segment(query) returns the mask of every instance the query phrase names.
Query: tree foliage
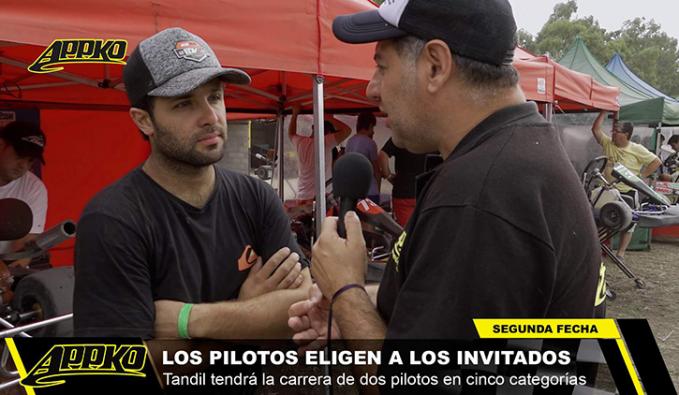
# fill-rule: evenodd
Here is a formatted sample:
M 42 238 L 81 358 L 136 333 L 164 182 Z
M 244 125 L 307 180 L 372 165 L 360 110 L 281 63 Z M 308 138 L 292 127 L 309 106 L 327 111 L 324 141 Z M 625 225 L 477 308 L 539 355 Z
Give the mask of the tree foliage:
M 627 65 L 641 78 L 662 91 L 674 96 L 679 96 L 679 51 L 676 39 L 668 36 L 655 21 L 638 18 L 625 21 L 620 30 L 609 32 L 602 28 L 594 17 L 590 16 L 576 18 L 577 4 L 575 0 L 555 5 L 553 12 L 535 37 L 524 31 L 519 31 L 517 35 L 520 44 L 535 54 L 547 54 L 556 59 L 560 58 L 574 42 L 577 35 L 583 40 L 595 58 L 604 66 L 616 52 L 620 53 Z

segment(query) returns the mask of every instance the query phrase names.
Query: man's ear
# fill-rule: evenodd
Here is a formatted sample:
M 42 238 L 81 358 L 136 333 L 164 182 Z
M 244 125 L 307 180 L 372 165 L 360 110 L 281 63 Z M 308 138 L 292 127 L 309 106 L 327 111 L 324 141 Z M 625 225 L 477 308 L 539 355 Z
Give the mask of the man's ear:
M 155 129 L 150 115 L 147 111 L 134 107 L 130 107 L 129 114 L 136 126 L 140 129 L 142 133 L 148 137 L 154 135 Z
M 429 93 L 436 93 L 445 86 L 455 72 L 455 65 L 449 48 L 447 44 L 441 40 L 436 39 L 428 42 L 423 49 L 421 55 L 420 60 L 427 73 L 426 77 L 427 89 Z

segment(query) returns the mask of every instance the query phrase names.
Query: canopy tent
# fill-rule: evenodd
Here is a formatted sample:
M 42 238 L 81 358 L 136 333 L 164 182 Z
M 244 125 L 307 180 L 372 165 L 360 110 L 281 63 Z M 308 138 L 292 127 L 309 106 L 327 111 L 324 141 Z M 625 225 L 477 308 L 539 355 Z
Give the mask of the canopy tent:
M 347 45 L 335 39 L 331 31 L 331 22 L 335 15 L 372 9 L 376 6 L 367 0 L 310 0 L 290 2 L 271 0 L 248 2 L 225 0 L 218 4 L 205 0 L 189 3 L 176 0 L 102 2 L 69 1 L 54 8 L 54 3 L 43 0 L 28 3 L 11 0 L 4 3 L 0 21 L 0 108 L 41 108 L 41 123 L 48 136 L 47 163 L 42 173 L 50 195 L 47 227 L 67 218 L 78 218 L 86 202 L 98 191 L 141 163 L 148 152 L 148 146 L 138 135 L 127 113 L 127 101 L 121 81 L 121 66 L 94 64 L 68 65 L 65 70 L 49 74 L 32 74 L 25 69 L 57 38 L 124 39 L 128 41 L 128 54 L 142 38 L 168 27 L 181 26 L 205 38 L 224 65 L 246 69 L 253 77 L 253 85 L 246 87 L 229 86 L 226 91 L 227 109 L 231 111 L 277 114 L 282 121 L 282 111 L 296 102 L 322 115 L 323 101 L 313 99 L 325 97 L 325 106 L 331 110 L 344 112 L 375 107 L 364 98 L 365 84 L 373 72 L 373 45 Z M 54 258 L 57 263 L 70 263 L 70 250 Z M 321 117 L 316 115 L 317 130 L 322 130 Z M 278 135 L 283 136 L 281 121 Z
M 619 101 L 621 105 L 619 117 L 622 120 L 644 123 L 671 125 L 679 125 L 679 109 L 675 103 L 669 102 L 662 97 L 649 94 L 629 85 L 598 63 L 579 36 L 574 43 L 559 61 L 560 64 L 580 72 L 591 75 L 594 80 L 606 85 L 618 87 L 620 91 Z
M 292 2 L 265 0 L 254 2 L 223 0 L 216 9 L 213 1 L 199 0 L 190 4 L 177 0 L 126 0 L 115 2 L 71 0 L 54 7 L 53 2 L 8 0 L 3 3 L 3 11 L 0 15 L 0 109 L 39 108 L 42 126 L 48 135 L 47 164 L 42 173 L 50 194 L 47 227 L 67 218 L 77 219 L 87 201 L 97 192 L 142 162 L 148 152 L 148 146 L 139 136 L 127 113 L 127 101 L 121 79 L 121 65 L 73 64 L 58 72 L 47 74 L 32 74 L 25 69 L 57 38 L 124 39 L 128 41 L 128 54 L 142 38 L 168 27 L 181 26 L 205 38 L 225 66 L 244 68 L 253 76 L 253 85 L 246 87 L 228 86 L 226 91 L 227 111 L 276 115 L 279 119 L 279 148 L 283 137 L 282 113 L 294 103 L 302 104 L 306 111 L 315 110 L 317 131 L 323 130 L 319 115 L 326 109 L 331 112 L 351 112 L 374 106 L 364 96 L 365 86 L 373 71 L 373 45 L 347 45 L 335 39 L 330 29 L 335 15 L 372 9 L 376 6 L 368 0 L 300 0 Z M 547 84 L 542 90 L 538 78 L 550 78 L 552 66 L 516 61 L 528 99 L 548 102 L 552 87 Z M 65 264 L 70 258 L 66 252 L 55 260 Z M 322 156 L 317 161 L 317 168 L 322 169 Z
M 628 85 L 652 97 L 662 97 L 669 102 L 678 102 L 678 100 L 670 96 L 663 93 L 637 76 L 634 72 L 631 71 L 624 61 L 619 53 L 615 53 L 609 62 L 605 67 L 609 72 Z
M 545 82 L 553 94 L 552 100 L 556 106 L 563 111 L 584 111 L 594 109 L 603 109 L 611 111 L 617 111 L 619 107 L 617 101 L 618 90 L 614 87 L 606 86 L 595 81 L 588 75 L 571 70 L 555 62 L 547 56 L 536 56 L 521 48 L 516 48 L 514 58 L 530 63 L 542 64 L 550 67 L 552 71 Z

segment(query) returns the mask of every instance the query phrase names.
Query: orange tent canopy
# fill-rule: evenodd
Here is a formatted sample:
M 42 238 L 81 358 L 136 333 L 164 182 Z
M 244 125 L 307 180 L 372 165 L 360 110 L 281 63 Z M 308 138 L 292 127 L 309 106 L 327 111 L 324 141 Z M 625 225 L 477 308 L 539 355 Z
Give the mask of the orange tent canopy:
M 601 109 L 611 111 L 618 111 L 619 107 L 617 99 L 619 93 L 619 89 L 615 87 L 606 86 L 593 80 L 591 76 L 571 70 L 555 62 L 547 56 L 536 56 L 532 54 L 524 49 L 517 47 L 514 55 L 515 61 L 522 60 L 531 63 L 537 63 L 551 66 L 553 69 L 552 79 L 547 83 L 553 87 L 553 101 L 562 111 L 580 111 L 594 109 Z
M 277 113 L 282 99 L 307 104 L 311 102 L 311 74 L 325 75 L 326 108 L 333 111 L 372 107 L 364 98 L 365 82 L 373 72 L 373 45 L 349 45 L 336 40 L 332 34 L 331 23 L 336 15 L 374 9 L 375 5 L 368 0 L 298 0 L 294 1 L 264 0 L 255 2 L 228 0 L 219 2 L 200 0 L 189 3 L 178 0 L 145 1 L 123 0 L 114 2 L 92 1 L 63 1 L 57 8 L 52 1 L 40 0 L 30 2 L 10 0 L 4 2 L 0 20 L 0 99 L 43 108 L 126 110 L 127 101 L 121 80 L 122 66 L 95 64 L 68 65 L 62 72 L 47 74 L 34 74 L 25 70 L 55 38 L 127 39 L 129 55 L 140 40 L 168 27 L 180 26 L 201 36 L 210 44 L 223 65 L 246 69 L 254 78 L 250 87 L 230 87 L 227 91 L 227 107 L 233 111 L 240 112 Z

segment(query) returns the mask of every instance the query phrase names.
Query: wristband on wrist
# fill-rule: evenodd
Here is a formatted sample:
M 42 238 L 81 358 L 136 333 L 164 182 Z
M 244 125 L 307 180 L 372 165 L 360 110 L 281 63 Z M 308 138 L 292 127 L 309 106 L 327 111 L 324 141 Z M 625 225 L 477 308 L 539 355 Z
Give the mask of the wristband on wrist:
M 367 292 L 364 287 L 363 285 L 356 283 L 352 283 L 345 285 L 339 289 L 335 292 L 331 299 L 331 305 L 334 304 L 334 303 L 339 296 L 350 289 L 355 288 L 359 288 L 363 290 L 365 292 Z
M 188 328 L 190 313 L 194 304 L 189 303 L 185 303 L 182 307 L 179 313 L 177 324 L 177 328 L 179 337 L 183 339 L 191 339 Z

